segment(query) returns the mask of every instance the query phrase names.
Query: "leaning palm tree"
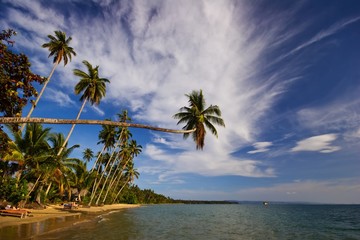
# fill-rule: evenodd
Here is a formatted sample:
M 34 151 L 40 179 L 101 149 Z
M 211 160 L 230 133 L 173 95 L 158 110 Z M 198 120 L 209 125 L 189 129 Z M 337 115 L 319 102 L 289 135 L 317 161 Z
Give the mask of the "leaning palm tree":
M 205 125 L 216 137 L 218 136 L 217 131 L 213 124 L 216 124 L 225 127 L 225 123 L 221 117 L 221 111 L 217 105 L 210 105 L 207 109 L 206 106 L 205 100 L 203 96 L 202 90 L 198 91 L 193 91 L 189 94 L 184 95 L 189 98 L 189 107 L 184 107 L 180 108 L 180 112 L 172 116 L 176 119 L 180 119 L 177 124 L 183 123 L 187 124 L 182 128 L 185 130 L 197 129 L 191 133 L 194 140 L 196 144 L 196 149 L 202 150 L 204 146 L 204 141 L 206 132 Z M 184 138 L 187 139 L 190 133 L 184 133 Z
M 61 31 L 55 31 L 55 36 L 49 35 L 47 36 L 50 40 L 49 42 L 42 45 L 43 48 L 48 48 L 50 52 L 49 57 L 54 56 L 53 62 L 54 64 L 52 69 L 40 92 L 32 106 L 26 118 L 28 119 L 31 115 L 38 103 L 42 95 L 56 68 L 61 61 L 65 62 L 64 63 L 65 67 L 70 60 L 71 62 L 72 55 L 76 56 L 76 54 L 72 47 L 69 46 L 69 44 L 72 39 L 71 37 L 67 38 L 66 37 L 66 33 Z M 26 124 L 24 123 L 21 127 L 22 132 Z
M 80 77 L 80 81 L 75 87 L 75 94 L 83 93 L 80 99 L 83 103 L 78 113 L 76 120 L 78 120 L 84 108 L 87 101 L 90 101 L 91 105 L 95 104 L 98 105 L 101 99 L 105 96 L 106 92 L 106 83 L 110 82 L 108 79 L 99 77 L 98 70 L 99 66 L 93 67 L 88 61 L 84 60 L 83 64 L 87 67 L 88 73 L 78 69 L 74 69 L 74 75 Z M 67 143 L 74 129 L 75 124 L 73 124 L 65 140 L 63 147 L 59 151 L 58 155 L 60 155 L 63 148 Z

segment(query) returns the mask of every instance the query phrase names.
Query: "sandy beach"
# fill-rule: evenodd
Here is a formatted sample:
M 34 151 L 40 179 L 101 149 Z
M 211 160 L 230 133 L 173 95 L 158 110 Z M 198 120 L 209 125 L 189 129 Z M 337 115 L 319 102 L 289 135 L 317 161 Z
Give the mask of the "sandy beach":
M 7 226 L 18 226 L 23 224 L 27 224 L 39 222 L 49 219 L 63 217 L 80 215 L 85 214 L 90 214 L 99 215 L 102 213 L 115 210 L 119 210 L 129 208 L 133 208 L 138 207 L 141 205 L 131 204 L 115 204 L 113 205 L 107 205 L 96 207 L 91 207 L 89 208 L 80 206 L 79 208 L 70 210 L 65 210 L 63 206 L 57 205 L 50 205 L 46 207 L 46 209 L 37 210 L 33 209 L 29 209 L 31 212 L 31 216 L 24 218 L 15 217 L 9 216 L 0 216 L 0 229 Z

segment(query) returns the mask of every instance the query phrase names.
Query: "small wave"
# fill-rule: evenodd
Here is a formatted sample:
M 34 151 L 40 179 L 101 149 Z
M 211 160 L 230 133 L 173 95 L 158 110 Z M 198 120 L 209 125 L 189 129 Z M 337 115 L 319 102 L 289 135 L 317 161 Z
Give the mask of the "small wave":
M 106 218 L 102 218 L 96 223 L 102 223 L 100 222 L 108 221 L 110 219 Z
M 112 210 L 114 211 L 110 211 L 101 215 L 101 216 L 105 216 L 115 213 L 120 212 L 120 210 Z

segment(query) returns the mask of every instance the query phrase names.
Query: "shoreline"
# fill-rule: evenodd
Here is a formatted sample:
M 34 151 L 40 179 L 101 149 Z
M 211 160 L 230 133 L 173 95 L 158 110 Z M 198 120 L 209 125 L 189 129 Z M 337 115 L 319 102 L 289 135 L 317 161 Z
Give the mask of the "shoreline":
M 65 224 L 67 226 L 76 224 L 93 219 L 103 214 L 108 212 L 120 210 L 140 207 L 140 204 L 112 204 L 114 205 L 109 205 L 90 207 L 91 208 L 85 207 L 84 208 L 80 207 L 76 209 L 64 209 L 63 206 L 57 205 L 50 205 L 45 209 L 38 210 L 34 209 L 29 209 L 31 212 L 31 216 L 25 218 L 21 218 L 8 216 L 0 216 L 0 239 L 3 234 L 7 234 L 7 232 L 16 230 L 17 231 L 22 232 L 21 229 L 25 229 L 34 228 L 35 225 L 39 225 L 44 224 L 47 222 L 51 222 L 51 227 L 48 229 L 43 229 L 39 232 L 26 234 L 27 236 L 22 237 L 30 237 L 29 235 L 36 234 L 34 235 L 43 234 L 50 231 L 55 231 L 64 227 Z

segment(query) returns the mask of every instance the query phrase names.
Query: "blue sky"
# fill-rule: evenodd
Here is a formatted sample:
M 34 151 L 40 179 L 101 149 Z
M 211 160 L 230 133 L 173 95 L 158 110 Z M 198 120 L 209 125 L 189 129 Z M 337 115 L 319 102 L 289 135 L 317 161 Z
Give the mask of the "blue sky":
M 221 108 L 227 128 L 218 128 L 219 139 L 207 134 L 204 151 L 197 151 L 191 139 L 183 140 L 183 136 L 132 128 L 133 137 L 143 146 L 143 152 L 136 160 L 135 166 L 141 174 L 136 183 L 142 188 L 150 188 L 167 196 L 184 199 L 298 201 L 337 203 L 360 203 L 360 31 L 360 2 L 356 0 L 337 1 L 333 0 L 303 1 L 209 1 L 125 1 L 95 0 L 91 1 L 71 0 L 41 1 L 1 0 L 0 23 L 2 29 L 11 28 L 17 30 L 16 49 L 30 56 L 33 71 L 44 76 L 48 75 L 52 66 L 52 59 L 48 59 L 48 52 L 40 46 L 48 41 L 47 36 L 57 30 L 64 31 L 73 38 L 71 45 L 78 54 L 66 67 L 58 67 L 34 113 L 33 117 L 75 118 L 81 104 L 73 89 L 78 80 L 72 73 L 73 68 L 85 69 L 81 63 L 84 59 L 100 67 L 100 76 L 110 79 L 105 98 L 97 108 L 87 105 L 81 119 L 115 119 L 116 114 L 127 108 L 134 122 L 175 129 L 181 128 L 172 117 L 188 101 L 183 95 L 202 88 L 208 105 L 216 104 Z M 80 143 L 82 148 L 73 154 L 80 157 L 83 149 L 89 147 L 98 152 L 102 148 L 97 144 L 99 127 L 77 125 L 69 144 Z M 56 125 L 52 130 L 67 133 L 71 127 Z

